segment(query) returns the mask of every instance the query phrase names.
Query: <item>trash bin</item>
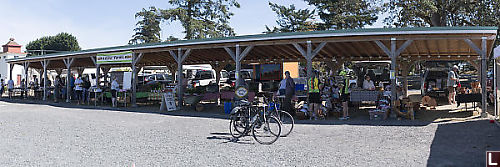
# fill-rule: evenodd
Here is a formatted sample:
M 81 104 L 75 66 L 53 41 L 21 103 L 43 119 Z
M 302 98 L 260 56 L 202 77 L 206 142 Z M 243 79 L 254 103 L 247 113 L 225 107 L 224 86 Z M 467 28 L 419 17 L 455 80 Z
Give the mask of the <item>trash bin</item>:
M 230 102 L 224 102 L 224 110 L 225 114 L 230 114 L 232 109 L 232 103 Z

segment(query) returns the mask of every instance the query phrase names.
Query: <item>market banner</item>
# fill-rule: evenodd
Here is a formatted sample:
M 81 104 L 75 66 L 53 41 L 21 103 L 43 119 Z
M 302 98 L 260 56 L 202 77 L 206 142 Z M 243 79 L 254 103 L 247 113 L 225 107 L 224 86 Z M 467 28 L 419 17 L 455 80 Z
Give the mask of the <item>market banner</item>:
M 97 58 L 96 63 L 99 64 L 117 64 L 128 63 L 132 63 L 133 56 L 133 52 L 131 51 L 126 51 L 124 52 L 107 53 L 103 53 L 97 54 Z

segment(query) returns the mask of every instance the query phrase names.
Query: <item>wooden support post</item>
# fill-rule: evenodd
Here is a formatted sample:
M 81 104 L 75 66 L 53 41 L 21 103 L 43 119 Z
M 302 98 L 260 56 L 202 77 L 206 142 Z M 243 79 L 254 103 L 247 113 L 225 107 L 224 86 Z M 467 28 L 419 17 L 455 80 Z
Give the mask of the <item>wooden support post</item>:
M 391 47 L 390 51 L 381 41 L 374 41 L 391 59 L 391 69 L 390 73 L 391 85 L 391 104 L 393 111 L 397 108 L 395 106 L 397 98 L 397 93 L 396 74 L 397 58 L 401 52 L 405 50 L 413 41 L 414 40 L 409 40 L 405 41 L 403 45 L 399 48 L 396 48 L 396 38 L 391 38 Z M 397 117 L 396 113 L 395 112 L 391 112 L 391 117 L 393 118 Z
M 178 48 L 178 53 L 173 52 L 175 51 L 170 50 L 169 52 L 170 54 L 174 59 L 177 63 L 177 89 L 178 101 L 178 105 L 179 107 L 183 106 L 183 98 L 184 86 L 185 86 L 183 83 L 183 72 L 182 65 L 184 61 L 191 52 L 191 49 L 187 49 L 185 52 L 181 49 L 183 48 Z
M 167 64 L 166 66 L 171 74 L 173 80 L 175 81 L 176 79 L 175 74 L 176 76 L 177 67 L 177 63 L 173 63 L 171 64 Z
M 139 68 L 141 68 L 136 65 L 139 63 L 143 56 L 143 53 L 138 53 L 140 54 L 134 53 L 133 52 L 132 67 L 132 85 L 131 102 L 131 106 L 133 107 L 137 107 L 136 100 L 137 84 Z
M 83 73 L 85 69 L 84 67 L 78 67 L 76 68 L 78 76 L 78 77 L 82 77 Z
M 481 91 L 482 97 L 481 110 L 481 117 L 485 118 L 486 116 L 487 118 L 487 92 L 486 88 L 487 82 L 487 68 L 488 70 L 487 61 L 487 37 L 482 37 L 481 42 L 481 48 L 480 48 L 473 43 L 470 39 L 464 39 L 464 40 L 476 53 L 480 55 L 481 59 L 480 69 L 478 69 L 480 73 L 481 79 Z
M 67 75 L 66 80 L 67 78 L 66 85 L 66 102 L 70 103 L 71 101 L 70 96 L 71 98 L 71 89 L 70 84 L 71 80 L 70 77 L 72 77 L 71 74 L 71 65 L 73 64 L 74 58 L 66 58 L 64 59 L 63 60 L 63 61 L 66 67 L 67 71 Z
M 237 87 L 241 85 L 240 81 L 241 67 L 241 62 L 248 54 L 253 48 L 254 47 L 253 45 L 247 46 L 241 53 L 240 45 L 238 44 L 236 44 L 235 49 L 235 51 L 234 51 L 228 47 L 226 47 L 224 48 L 228 54 L 232 57 L 235 62 L 236 68 L 235 70 L 236 86 Z
M 312 65 L 312 61 L 314 58 L 321 50 L 326 44 L 326 42 L 323 42 L 321 43 L 313 50 L 311 41 L 307 41 L 306 50 L 303 49 L 298 43 L 294 43 L 292 44 L 301 54 L 306 60 L 307 64 L 307 80 L 309 80 L 310 76 L 311 78 L 313 74 Z
M 25 94 L 24 99 L 26 99 L 28 95 L 28 86 L 29 80 L 28 71 L 30 63 L 31 62 L 24 62 L 24 67 L 25 79 L 25 83 L 24 83 L 25 85 L 23 89 L 24 93 Z
M 43 76 L 44 80 L 43 85 L 43 96 L 42 100 L 45 101 L 46 101 L 47 93 L 47 68 L 50 62 L 49 60 L 42 60 L 41 62 L 43 69 Z
M 9 80 L 13 80 L 12 73 L 14 66 L 14 64 L 9 64 Z
M 91 58 L 93 62 L 96 67 L 96 75 L 95 73 L 96 79 L 96 87 L 99 88 L 100 88 L 100 69 L 101 71 L 100 67 L 100 63 L 99 65 L 96 60 L 97 60 L 96 57 L 91 57 Z

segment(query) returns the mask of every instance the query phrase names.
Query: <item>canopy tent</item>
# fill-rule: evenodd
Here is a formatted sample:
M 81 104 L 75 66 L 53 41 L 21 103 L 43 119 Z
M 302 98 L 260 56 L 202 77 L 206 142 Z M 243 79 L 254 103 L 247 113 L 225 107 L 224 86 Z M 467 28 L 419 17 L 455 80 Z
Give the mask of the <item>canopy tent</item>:
M 297 32 L 239 36 L 212 39 L 184 40 L 158 43 L 120 46 L 85 50 L 74 52 L 66 52 L 12 59 L 8 60 L 8 63 L 28 66 L 34 68 L 43 69 L 43 61 L 48 61 L 45 69 L 58 69 L 78 67 L 96 67 L 94 60 L 97 54 L 104 53 L 127 51 L 132 51 L 134 55 L 133 63 L 106 65 L 107 66 L 131 66 L 135 67 L 150 66 L 164 66 L 181 71 L 184 64 L 205 64 L 209 63 L 215 66 L 227 63 L 235 63 L 238 71 L 241 67 L 240 63 L 289 62 L 306 61 L 308 65 L 308 76 L 312 72 L 312 61 L 318 61 L 340 63 L 345 61 L 370 60 L 392 60 L 391 70 L 396 71 L 398 62 L 406 64 L 418 60 L 463 60 L 473 62 L 477 60 L 483 60 L 475 64 L 486 67 L 486 56 L 491 54 L 497 34 L 497 27 L 427 27 L 425 28 L 384 28 Z M 486 71 L 486 68 L 481 68 L 481 71 Z M 181 90 L 179 96 L 182 100 Z M 395 87 L 395 79 L 392 83 Z

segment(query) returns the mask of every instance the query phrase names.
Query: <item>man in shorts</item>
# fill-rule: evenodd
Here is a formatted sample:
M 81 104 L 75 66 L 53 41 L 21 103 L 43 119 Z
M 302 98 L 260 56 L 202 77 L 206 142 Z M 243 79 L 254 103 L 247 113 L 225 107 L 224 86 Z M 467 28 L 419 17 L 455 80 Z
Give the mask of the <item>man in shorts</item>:
M 308 93 L 309 105 L 310 119 L 314 119 L 317 120 L 318 116 L 321 116 L 321 110 L 320 106 L 321 102 L 320 90 L 319 85 L 320 85 L 318 75 L 319 75 L 317 71 L 316 70 L 313 74 L 313 78 L 312 76 L 308 81 Z

